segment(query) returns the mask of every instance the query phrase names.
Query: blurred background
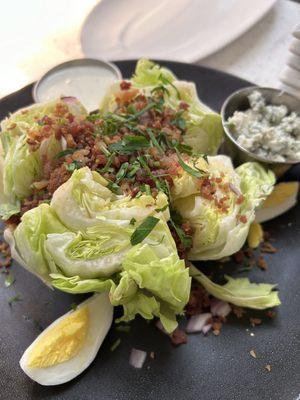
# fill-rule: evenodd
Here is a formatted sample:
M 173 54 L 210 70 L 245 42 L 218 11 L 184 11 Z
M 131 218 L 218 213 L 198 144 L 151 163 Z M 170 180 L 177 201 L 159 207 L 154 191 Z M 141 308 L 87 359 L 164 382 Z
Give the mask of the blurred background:
M 0 0 L 1 6 L 0 42 L 1 61 L 0 98 L 39 78 L 42 74 L 55 65 L 67 60 L 82 57 L 89 57 L 113 60 L 146 57 L 196 63 L 218 69 L 233 74 L 261 85 L 278 87 L 288 83 L 290 91 L 299 94 L 300 88 L 300 26 L 300 1 L 282 0 L 127 0 L 46 0 L 8 1 Z

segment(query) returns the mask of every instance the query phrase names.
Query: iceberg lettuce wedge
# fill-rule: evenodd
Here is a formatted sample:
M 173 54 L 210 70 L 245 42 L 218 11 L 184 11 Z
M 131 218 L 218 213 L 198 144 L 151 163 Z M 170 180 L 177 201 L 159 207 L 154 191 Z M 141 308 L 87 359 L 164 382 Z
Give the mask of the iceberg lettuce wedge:
M 62 150 L 63 145 L 61 141 L 56 139 L 53 131 L 51 135 L 46 135 L 39 146 L 38 150 L 33 150 L 28 143 L 28 139 L 31 134 L 38 135 L 43 128 L 42 118 L 46 116 L 58 120 L 59 118 L 55 113 L 58 107 L 64 107 L 68 112 L 72 112 L 76 117 L 85 116 L 86 112 L 79 102 L 73 98 L 64 98 L 47 103 L 37 104 L 32 106 L 18 111 L 1 122 L 1 153 L 0 174 L 3 184 L 3 192 L 1 198 L 0 216 L 5 219 L 14 214 L 20 212 L 19 201 L 31 195 L 33 190 L 32 184 L 42 178 L 43 172 L 43 161 L 46 160 L 50 161 L 54 159 L 55 155 Z
M 243 245 L 247 237 L 250 225 L 255 217 L 255 210 L 272 191 L 275 180 L 274 174 L 256 163 L 247 163 L 234 170 L 231 161 L 227 156 L 221 156 L 208 157 L 208 162 L 205 166 L 202 161 L 198 166 L 205 170 L 209 180 L 218 179 L 222 181 L 219 187 L 215 182 L 215 199 L 226 198 L 226 203 L 215 203 L 215 200 L 207 198 L 201 194 L 200 186 L 197 181 L 184 172 L 179 179 L 175 179 L 171 194 L 173 199 L 172 205 L 191 226 L 193 230 L 193 245 L 188 256 L 190 260 L 213 260 L 228 256 L 238 251 Z M 184 180 L 188 183 L 189 190 L 185 188 Z M 226 193 L 218 188 L 227 187 Z M 185 192 L 188 196 L 184 197 Z
M 195 84 L 191 82 L 181 81 L 168 69 L 148 60 L 142 59 L 138 61 L 135 72 L 131 80 L 132 87 L 127 91 L 133 96 L 140 92 L 147 96 L 151 97 L 156 89 L 163 87 L 165 105 L 170 107 L 176 110 L 180 110 L 180 103 L 185 102 L 188 107 L 184 112 L 181 108 L 181 117 L 185 120 L 186 131 L 183 136 L 184 142 L 191 147 L 195 153 L 204 153 L 212 155 L 216 154 L 223 138 L 223 130 L 220 115 L 213 111 L 199 100 L 197 93 Z M 116 82 L 108 89 L 106 94 L 100 104 L 100 112 L 104 114 L 108 112 L 114 112 L 117 107 L 117 103 L 116 99 L 120 94 L 120 82 Z
M 176 315 L 182 313 L 190 293 L 190 278 L 184 261 L 179 259 L 176 246 L 164 216 L 168 217 L 168 210 L 156 212 L 157 207 L 168 204 L 165 197 L 162 204 L 157 204 L 157 199 L 147 196 L 136 199 L 114 194 L 105 186 L 107 182 L 96 172 L 91 172 L 87 167 L 74 172 L 68 182 L 72 185 L 59 188 L 60 198 L 55 197 L 51 205 L 42 204 L 24 214 L 20 223 L 14 232 L 6 232 L 13 250 L 12 254 L 26 269 L 38 276 L 49 285 L 70 293 L 79 293 L 109 291 L 112 305 L 123 305 L 124 313 L 122 320 L 129 321 L 139 314 L 148 319 L 159 317 L 167 330 L 172 331 L 177 326 Z M 133 245 L 132 236 L 145 221 L 145 216 L 157 219 L 154 226 Z M 72 223 L 72 215 L 77 215 L 76 222 Z M 146 208 L 147 214 L 142 213 Z

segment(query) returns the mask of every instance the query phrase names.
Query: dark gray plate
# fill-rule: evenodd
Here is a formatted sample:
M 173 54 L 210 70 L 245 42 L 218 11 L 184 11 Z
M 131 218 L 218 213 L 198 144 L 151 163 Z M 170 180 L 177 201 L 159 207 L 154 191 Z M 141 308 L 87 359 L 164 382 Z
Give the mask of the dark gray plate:
M 250 274 L 251 280 L 263 282 L 278 282 L 282 304 L 274 320 L 265 319 L 261 326 L 254 328 L 249 327 L 249 315 L 264 315 L 264 313 L 251 313 L 242 320 L 231 319 L 223 328 L 220 336 L 189 335 L 187 344 L 175 349 L 166 337 L 152 325 L 138 318 L 133 324 L 129 334 L 120 333 L 112 328 L 92 365 L 80 376 L 71 382 L 57 387 L 43 387 L 29 379 L 21 370 L 18 363 L 23 352 L 43 328 L 67 311 L 74 300 L 73 296 L 48 289 L 35 277 L 16 265 L 12 269 L 17 281 L 11 288 L 5 288 L 1 283 L 0 294 L 1 327 L 0 334 L 0 399 L 100 399 L 105 400 L 138 399 L 158 399 L 253 400 L 295 400 L 300 392 L 300 245 L 299 205 L 289 212 L 265 225 L 272 233 L 280 252 L 268 258 L 269 268 L 265 273 L 255 268 Z M 217 71 L 186 64 L 165 62 L 180 79 L 195 81 L 201 98 L 214 109 L 219 110 L 222 103 L 230 93 L 250 83 Z M 32 103 L 31 86 L 0 100 L 0 119 L 10 112 Z M 155 360 L 148 358 L 142 370 L 136 370 L 127 365 L 131 347 L 156 352 Z M 117 62 L 124 76 L 130 76 L 134 69 L 135 61 Z M 9 306 L 7 300 L 15 294 L 20 294 L 22 301 Z M 109 348 L 119 336 L 122 340 L 121 345 L 112 353 Z M 297 179 L 299 172 L 295 168 L 285 179 Z M 210 264 L 202 267 L 205 271 L 210 272 L 217 268 Z M 252 358 L 249 354 L 250 349 L 256 349 L 257 359 Z M 266 364 L 272 364 L 272 372 L 267 372 L 264 368 Z M 235 273 L 236 267 L 232 265 L 225 268 Z M 77 303 L 84 297 L 75 297 Z M 254 332 L 256 336 L 250 336 L 250 332 Z

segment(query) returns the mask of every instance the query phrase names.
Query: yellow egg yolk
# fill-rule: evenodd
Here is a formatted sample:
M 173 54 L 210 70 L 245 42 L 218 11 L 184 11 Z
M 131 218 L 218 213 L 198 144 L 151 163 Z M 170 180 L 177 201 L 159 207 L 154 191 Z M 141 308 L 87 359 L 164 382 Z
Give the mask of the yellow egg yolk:
M 262 241 L 263 239 L 263 230 L 260 224 L 256 222 L 253 222 L 250 227 L 248 235 L 247 240 L 249 247 L 254 249 L 257 248 Z
M 30 352 L 28 358 L 28 366 L 30 367 L 45 368 L 62 363 L 72 358 L 77 354 L 84 344 L 88 329 L 89 321 L 89 314 L 88 307 L 84 306 L 71 313 L 50 329 L 44 334 L 40 338 Z
M 294 195 L 297 194 L 299 183 L 297 182 L 283 182 L 274 186 L 274 188 L 272 192 L 267 198 L 263 204 L 262 208 L 266 208 L 273 207 L 277 206 L 284 202 L 285 200 Z

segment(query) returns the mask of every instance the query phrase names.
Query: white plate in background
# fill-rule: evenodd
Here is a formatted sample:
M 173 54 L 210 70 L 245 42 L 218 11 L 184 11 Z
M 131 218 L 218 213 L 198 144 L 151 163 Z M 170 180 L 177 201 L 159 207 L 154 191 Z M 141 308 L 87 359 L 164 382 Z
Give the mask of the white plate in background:
M 113 60 L 145 57 L 186 62 L 194 62 L 215 52 L 238 37 L 253 25 L 275 4 L 276 0 L 101 0 L 93 9 L 84 22 L 81 32 L 81 44 L 83 53 L 88 57 L 95 57 Z

